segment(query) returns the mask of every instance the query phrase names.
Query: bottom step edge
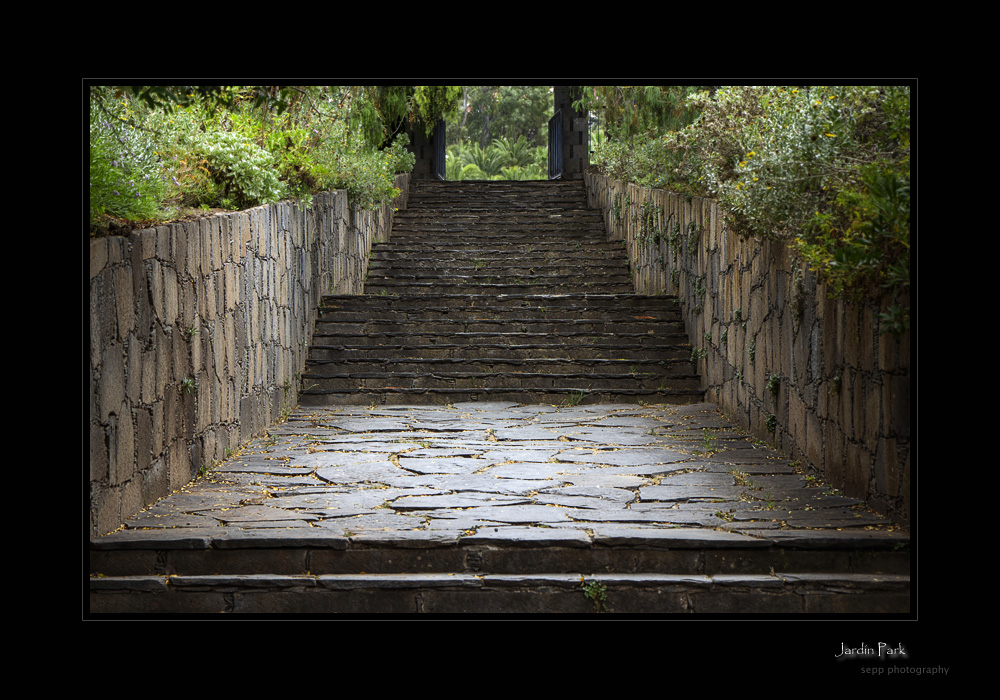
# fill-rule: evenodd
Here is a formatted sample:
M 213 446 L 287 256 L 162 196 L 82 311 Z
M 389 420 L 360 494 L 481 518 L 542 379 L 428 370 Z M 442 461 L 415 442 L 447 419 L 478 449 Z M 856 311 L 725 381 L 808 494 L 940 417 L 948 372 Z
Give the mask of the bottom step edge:
M 162 576 L 96 577 L 91 579 L 90 614 L 255 613 L 322 614 L 552 614 L 628 613 L 633 614 L 777 614 L 810 615 L 867 614 L 909 615 L 910 611 L 910 577 L 905 575 L 779 572 L 761 575 L 601 574 L 375 574 Z

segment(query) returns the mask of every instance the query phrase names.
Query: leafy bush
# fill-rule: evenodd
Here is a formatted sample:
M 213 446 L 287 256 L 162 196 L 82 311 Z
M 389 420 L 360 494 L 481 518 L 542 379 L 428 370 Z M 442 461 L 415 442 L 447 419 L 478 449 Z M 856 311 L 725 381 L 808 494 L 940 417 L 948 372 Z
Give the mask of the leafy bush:
M 716 197 L 727 212 L 732 229 L 744 236 L 784 240 L 827 286 L 830 296 L 857 299 L 889 293 L 896 300 L 882 318 L 897 338 L 908 325 L 909 249 L 909 88 L 896 86 L 770 87 L 739 86 L 695 93 L 686 99 L 693 120 L 681 127 L 663 132 L 648 128 L 638 137 L 634 128 L 621 128 L 596 150 L 595 164 L 612 177 L 630 182 Z M 666 123 L 648 119 L 632 119 L 628 124 Z
M 353 206 L 374 207 L 399 193 L 393 185 L 395 173 L 412 171 L 416 157 L 407 150 L 408 138 L 398 131 L 405 99 L 390 110 L 372 108 L 373 100 L 406 94 L 406 89 L 374 90 L 359 88 L 179 87 L 153 87 L 129 88 L 96 87 L 91 89 L 90 178 L 91 226 L 96 227 L 101 214 L 126 219 L 163 219 L 184 214 L 191 208 L 245 208 L 289 197 L 306 197 L 325 188 L 347 189 Z M 391 118 L 391 130 L 382 122 Z
M 220 203 L 226 208 L 238 209 L 278 201 L 286 194 L 286 188 L 278 178 L 275 159 L 266 151 L 240 134 L 231 132 L 211 132 L 206 134 L 198 146 L 198 151 L 208 163 L 210 173 L 221 189 Z
M 316 148 L 316 176 L 322 189 L 346 189 L 352 205 L 364 208 L 372 208 L 398 195 L 399 191 L 394 185 L 396 173 L 411 171 L 416 157 L 406 149 L 409 141 L 405 133 L 399 134 L 388 149 L 383 151 L 372 146 L 363 129 L 352 129 L 346 111 L 341 106 L 328 106 L 323 119 L 316 124 L 320 135 Z
M 106 108 L 102 109 L 95 103 L 91 103 L 89 131 L 90 135 L 89 162 L 90 221 L 94 221 L 104 214 L 126 219 L 139 220 L 151 219 L 160 214 L 162 201 L 167 191 L 160 156 L 148 132 L 129 123 L 130 111 L 126 102 L 108 100 Z

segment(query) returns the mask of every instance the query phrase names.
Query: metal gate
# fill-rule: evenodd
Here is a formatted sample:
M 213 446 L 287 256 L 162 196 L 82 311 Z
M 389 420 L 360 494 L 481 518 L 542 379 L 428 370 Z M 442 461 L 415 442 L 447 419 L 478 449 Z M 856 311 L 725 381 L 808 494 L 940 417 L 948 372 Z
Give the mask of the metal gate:
M 446 180 L 446 126 L 443 119 L 439 119 L 435 127 L 434 136 L 434 153 L 435 173 L 439 180 Z
M 560 179 L 563 174 L 563 123 L 560 109 L 549 121 L 548 126 L 548 175 L 549 179 Z

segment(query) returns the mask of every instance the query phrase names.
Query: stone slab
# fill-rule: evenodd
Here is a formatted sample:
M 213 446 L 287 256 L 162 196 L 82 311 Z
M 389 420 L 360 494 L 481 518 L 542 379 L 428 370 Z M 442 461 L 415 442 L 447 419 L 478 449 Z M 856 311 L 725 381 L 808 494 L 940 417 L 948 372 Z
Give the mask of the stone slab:
M 773 450 L 725 430 L 729 424 L 709 406 L 614 404 L 578 407 L 473 402 L 449 406 L 336 407 L 299 409 L 286 421 L 198 480 L 131 519 L 122 530 L 94 540 L 95 549 L 174 549 L 289 547 L 437 547 L 459 543 L 517 544 L 602 542 L 602 546 L 703 540 L 744 546 L 779 543 L 787 547 L 844 546 L 857 542 L 882 543 L 869 533 L 895 533 L 894 525 L 799 473 Z M 714 430 L 717 452 L 701 453 L 702 429 Z M 746 473 L 750 486 L 737 484 L 733 472 Z M 894 536 L 893 543 L 908 543 L 908 535 Z

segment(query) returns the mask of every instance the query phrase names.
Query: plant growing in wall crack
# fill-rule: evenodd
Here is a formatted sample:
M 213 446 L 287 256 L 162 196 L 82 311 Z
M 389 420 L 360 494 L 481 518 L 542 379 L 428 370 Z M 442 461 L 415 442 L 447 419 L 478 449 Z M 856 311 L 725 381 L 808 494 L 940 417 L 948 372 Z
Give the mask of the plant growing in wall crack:
M 657 206 L 653 201 L 646 201 L 641 206 L 639 216 L 640 229 L 639 234 L 639 241 L 643 243 L 649 243 L 656 245 L 660 240 L 663 230 L 656 225 L 663 212 L 662 206 Z
M 695 313 L 701 313 L 704 307 L 704 303 L 707 291 L 705 285 L 704 276 L 695 277 L 694 294 L 696 302 L 692 310 Z
M 767 389 L 773 398 L 777 399 L 778 392 L 780 387 L 781 376 L 773 372 L 768 378 L 766 384 Z
M 688 224 L 687 244 L 686 247 L 688 254 L 695 252 L 699 237 L 703 228 L 693 221 Z

